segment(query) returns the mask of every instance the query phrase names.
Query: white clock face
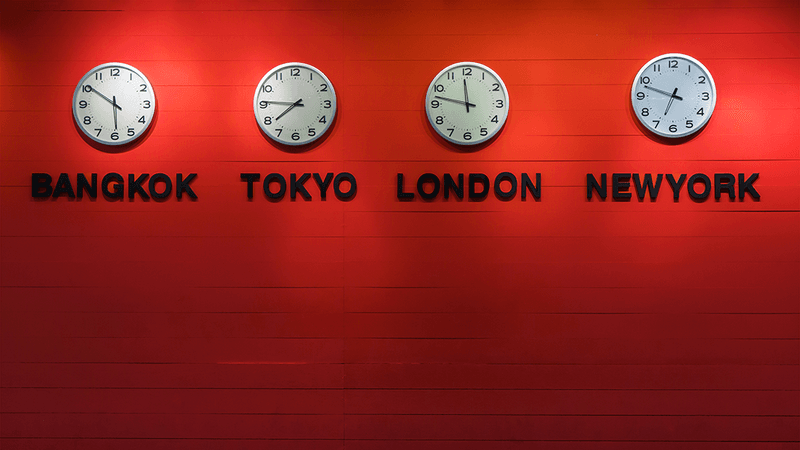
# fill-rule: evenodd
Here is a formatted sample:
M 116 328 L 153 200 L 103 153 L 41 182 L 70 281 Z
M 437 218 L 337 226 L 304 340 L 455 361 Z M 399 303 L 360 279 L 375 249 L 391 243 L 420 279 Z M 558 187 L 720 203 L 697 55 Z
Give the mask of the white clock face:
M 660 136 L 671 138 L 686 137 L 700 130 L 709 121 L 714 110 L 717 96 L 715 85 L 712 76 L 700 62 L 687 55 L 673 53 L 662 55 L 653 59 L 643 66 L 634 80 L 631 92 L 631 100 L 636 116 L 647 129 Z
M 300 63 L 286 63 L 271 69 L 259 82 L 254 97 L 254 111 L 257 122 L 264 133 L 279 143 L 294 146 L 308 144 L 322 137 L 329 128 L 336 114 L 337 102 L 333 85 L 325 75 L 313 66 Z
M 94 68 L 84 75 L 75 89 L 72 108 L 74 118 L 80 129 L 92 140 L 105 145 L 120 145 L 128 143 L 140 137 L 148 128 L 152 122 L 156 105 L 153 87 L 145 76 L 138 70 L 130 65 L 119 63 L 107 63 Z
M 459 145 L 473 145 L 482 143 L 492 138 L 501 130 L 507 118 L 509 105 L 509 98 L 505 85 L 500 77 L 492 70 L 484 65 L 472 62 L 461 62 L 447 67 L 434 78 L 429 87 L 426 97 L 425 107 L 428 119 L 432 127 L 446 140 Z

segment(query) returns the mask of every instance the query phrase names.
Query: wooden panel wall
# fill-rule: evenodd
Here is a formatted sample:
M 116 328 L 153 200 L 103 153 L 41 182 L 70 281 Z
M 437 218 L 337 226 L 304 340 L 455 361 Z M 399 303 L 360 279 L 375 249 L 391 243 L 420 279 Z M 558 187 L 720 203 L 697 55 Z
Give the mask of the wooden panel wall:
M 699 449 L 798 448 L 800 417 L 800 2 L 779 0 L 494 2 L 478 1 L 76 1 L 2 3 L 0 35 L 1 269 L 0 445 L 4 448 L 514 449 L 519 448 Z M 630 83 L 641 65 L 655 55 L 679 51 L 700 59 L 715 77 L 720 98 L 711 123 L 697 138 L 676 147 L 657 142 L 639 132 L 629 106 Z M 156 88 L 159 116 L 150 136 L 130 152 L 100 152 L 81 140 L 69 110 L 73 89 L 86 70 L 110 60 L 132 64 L 144 72 Z M 478 152 L 459 152 L 435 138 L 422 109 L 427 84 L 441 68 L 463 59 L 486 63 L 503 77 L 511 95 L 510 117 L 498 140 Z M 307 152 L 290 153 L 274 147 L 260 134 L 251 109 L 255 84 L 271 67 L 290 60 L 314 64 L 328 75 L 337 89 L 340 112 L 327 140 Z M 33 200 L 30 193 L 31 172 L 67 173 L 197 173 L 197 201 Z M 585 200 L 586 173 L 674 173 L 757 172 L 761 199 L 692 201 L 686 193 L 675 203 L 665 182 L 657 201 Z M 396 201 L 395 173 L 404 172 L 410 188 L 421 173 L 501 173 L 542 173 L 541 201 Z M 353 201 L 326 200 L 269 202 L 260 193 L 248 202 L 240 172 L 353 172 L 359 189 Z

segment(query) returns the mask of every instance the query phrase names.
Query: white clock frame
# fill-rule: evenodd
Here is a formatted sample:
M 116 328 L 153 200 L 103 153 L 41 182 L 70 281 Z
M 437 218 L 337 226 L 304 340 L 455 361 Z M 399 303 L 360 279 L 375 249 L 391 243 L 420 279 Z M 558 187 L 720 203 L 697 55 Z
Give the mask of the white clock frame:
M 710 122 L 717 100 L 717 89 L 710 71 L 698 60 L 690 56 L 679 53 L 666 53 L 658 56 L 645 63 L 637 73 L 633 81 L 631 89 L 631 103 L 635 116 L 646 130 L 662 137 L 676 139 L 688 137 L 700 131 Z M 691 64 L 697 66 L 702 73 L 697 74 L 698 77 L 705 77 L 708 82 L 710 95 L 708 100 L 697 97 L 693 112 L 696 116 L 699 109 L 695 106 L 703 104 L 702 108 L 708 107 L 699 123 L 689 128 L 685 126 L 690 119 L 685 116 L 679 120 L 684 120 L 683 130 L 678 129 L 674 121 L 668 121 L 676 126 L 676 132 L 671 132 L 668 124 L 661 129 L 657 128 L 660 123 L 653 127 L 651 123 L 654 119 L 649 115 L 649 108 L 641 108 L 641 102 L 645 99 L 649 98 L 649 94 L 644 94 L 643 99 L 637 98 L 637 93 L 643 91 L 636 88 L 650 83 L 643 83 L 642 80 L 647 70 L 653 67 L 661 61 L 665 61 L 668 66 L 665 70 L 680 69 L 679 64 L 675 67 L 669 67 L 669 59 L 677 60 L 682 59 L 690 63 L 688 74 L 691 70 Z M 669 99 L 680 98 L 674 90 L 672 94 L 652 88 L 648 88 L 664 95 L 670 94 Z M 659 122 L 664 122 L 666 114 L 651 116 L 659 118 Z M 642 109 L 648 109 L 648 116 L 643 116 Z M 698 81 L 692 84 L 698 85 Z
M 130 143 L 145 135 L 154 120 L 156 109 L 155 91 L 152 84 L 140 70 L 128 64 L 116 62 L 109 62 L 94 67 L 83 76 L 77 85 L 73 94 L 72 107 L 73 117 L 78 127 L 87 137 L 100 144 L 112 146 L 118 146 Z M 141 117 L 145 117 L 144 125 L 131 136 L 126 133 L 118 140 L 100 138 L 86 128 L 81 116 L 86 117 L 84 112 L 79 115 L 79 102 L 83 100 L 84 94 L 95 93 L 106 99 L 112 107 L 112 114 L 117 112 L 114 107 L 123 110 L 122 106 L 131 105 L 130 100 L 124 105 L 117 105 L 113 94 L 114 104 L 106 96 L 95 89 L 96 83 L 88 83 L 90 90 L 86 91 L 84 87 L 89 78 L 98 73 L 102 76 L 102 70 L 115 68 L 124 69 L 131 72 L 130 81 L 134 81 L 133 75 L 140 77 L 146 87 L 144 91 L 135 92 L 147 92 L 145 96 L 139 95 L 139 115 L 135 116 L 137 123 Z M 145 108 L 152 111 L 148 116 L 144 114 Z M 144 107 L 144 102 L 149 102 L 150 107 Z M 100 128 L 105 129 L 101 123 Z M 94 118 L 92 114 L 88 117 Z M 93 98 L 94 96 L 86 95 Z
M 488 141 L 497 135 L 503 128 L 508 117 L 510 104 L 508 91 L 501 77 L 492 69 L 482 64 L 474 62 L 465 61 L 450 65 L 441 70 L 433 79 L 429 85 L 425 99 L 425 109 L 428 120 L 431 126 L 442 138 L 456 145 L 467 146 L 477 145 Z M 502 100 L 503 106 L 495 109 L 502 109 L 502 118 L 498 120 L 497 125 L 485 136 L 480 136 L 480 124 L 476 127 L 469 127 L 469 131 L 477 128 L 476 134 L 478 139 L 463 140 L 464 133 L 461 139 L 455 139 L 447 133 L 438 127 L 432 111 L 431 101 L 437 100 L 434 90 L 436 85 L 440 83 L 443 76 L 457 68 L 468 68 L 466 67 L 476 68 L 490 74 L 498 82 L 500 91 L 502 92 L 502 98 L 491 100 L 492 103 L 498 100 Z M 464 95 L 465 101 L 463 102 L 457 101 L 462 104 L 471 103 L 466 101 L 466 95 Z M 455 74 L 452 82 L 456 81 Z M 462 73 L 462 79 L 466 76 Z M 455 124 L 453 128 L 459 128 Z M 437 114 L 434 116 L 438 117 L 441 115 Z
M 328 133 L 337 113 L 337 98 L 333 84 L 325 74 L 317 68 L 308 64 L 296 62 L 290 62 L 276 66 L 266 73 L 256 86 L 253 102 L 253 108 L 256 121 L 262 131 L 271 139 L 280 144 L 294 146 L 301 146 L 310 144 L 321 138 Z M 306 140 L 291 140 L 292 134 L 286 134 L 287 139 L 276 135 L 272 132 L 275 126 L 271 123 L 277 122 L 277 119 L 269 124 L 264 123 L 266 115 L 260 115 L 259 110 L 267 108 L 260 108 L 259 102 L 266 100 L 260 97 L 268 80 L 274 75 L 286 69 L 295 68 L 303 68 L 318 75 L 322 84 L 327 85 L 327 95 L 318 96 L 320 112 L 315 117 L 316 122 L 301 124 L 300 128 L 313 129 L 313 125 L 318 124 L 321 117 L 322 110 L 325 110 L 326 121 L 320 131 L 314 130 L 315 135 Z M 325 101 L 331 101 L 331 108 L 324 108 Z M 325 92 L 318 89 L 318 93 Z M 307 105 L 296 105 L 305 107 Z M 299 128 L 292 128 L 294 131 Z M 289 111 L 285 110 L 283 114 Z

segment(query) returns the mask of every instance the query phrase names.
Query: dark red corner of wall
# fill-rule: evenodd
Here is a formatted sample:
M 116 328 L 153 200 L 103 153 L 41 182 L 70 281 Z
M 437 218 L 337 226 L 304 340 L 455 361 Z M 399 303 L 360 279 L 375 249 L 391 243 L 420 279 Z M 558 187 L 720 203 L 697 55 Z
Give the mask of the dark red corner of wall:
M 0 22 L 0 448 L 183 449 L 205 448 L 350 449 L 798 449 L 800 438 L 800 5 L 797 1 L 579 1 L 555 2 L 417 1 L 76 1 L 2 3 Z M 710 125 L 689 142 L 671 146 L 642 134 L 630 109 L 630 85 L 639 67 L 658 54 L 682 52 L 701 60 L 715 77 L 719 98 Z M 146 74 L 156 90 L 159 116 L 150 134 L 135 148 L 119 153 L 99 151 L 82 140 L 70 114 L 72 93 L 84 72 L 111 60 L 132 64 Z M 434 136 L 422 107 L 428 85 L 440 69 L 459 60 L 486 63 L 503 77 L 512 100 L 508 122 L 496 141 L 476 152 L 458 152 Z M 254 86 L 270 68 L 290 60 L 312 64 L 328 74 L 340 101 L 336 122 L 324 142 L 306 151 L 289 152 L 269 144 L 252 117 Z M 759 199 L 673 200 L 666 181 L 656 201 L 586 200 L 588 173 L 758 173 Z M 70 173 L 196 173 L 197 200 L 33 199 L 31 173 Z M 396 174 L 404 173 L 410 190 L 421 173 L 485 173 L 491 177 L 503 172 L 542 174 L 542 199 L 397 201 Z M 259 192 L 249 201 L 239 173 L 346 172 L 358 177 L 356 198 L 269 201 Z

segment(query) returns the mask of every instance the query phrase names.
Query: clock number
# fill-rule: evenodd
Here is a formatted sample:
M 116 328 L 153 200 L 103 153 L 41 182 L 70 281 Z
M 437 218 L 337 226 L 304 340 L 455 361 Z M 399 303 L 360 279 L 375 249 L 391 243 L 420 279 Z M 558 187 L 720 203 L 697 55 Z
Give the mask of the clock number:
M 646 76 L 642 76 L 644 77 L 640 77 L 640 83 L 643 84 L 647 85 L 648 84 L 651 82 L 650 78 Z
M 296 132 L 291 135 L 292 140 L 294 140 L 296 141 L 300 139 L 300 136 L 298 132 Z
M 493 89 L 491 90 L 495 92 L 500 91 L 500 87 L 499 83 L 492 83 Z
M 144 125 L 145 121 L 145 117 L 143 116 L 141 116 L 138 120 L 139 123 L 143 123 Z
M 151 107 L 150 101 L 148 100 L 144 100 L 143 103 L 143 108 L 148 109 Z
M 674 124 L 669 126 L 669 131 L 674 133 L 678 131 L 677 126 Z
M 641 114 L 643 116 L 649 116 L 649 109 L 647 108 L 643 108 Z
M 116 141 L 117 140 L 119 139 L 119 134 L 116 132 L 112 132 L 110 136 L 112 140 Z
M 467 67 L 463 67 L 465 68 L 462 68 L 462 75 L 465 76 L 471 76 L 472 74 L 472 68 Z
M 316 135 L 315 129 L 313 128 L 309 128 L 308 131 L 308 136 L 312 137 Z
M 79 103 L 79 107 L 81 108 L 85 108 L 89 105 L 88 104 L 85 100 L 81 100 Z
M 491 122 L 496 123 L 500 122 L 498 121 L 498 117 L 496 114 L 491 120 Z
M 431 107 L 435 109 L 440 107 L 440 102 L 437 100 L 433 100 L 432 102 L 431 100 Z
M 272 118 L 268 116 L 264 118 L 264 124 L 267 125 L 271 125 L 272 123 Z
M 83 91 L 88 93 L 91 92 L 92 92 L 92 86 L 90 85 L 84 85 L 83 87 Z
M 143 84 L 140 84 L 140 88 L 139 92 L 147 92 L 147 85 Z
M 95 130 L 97 133 L 96 137 L 99 137 L 102 131 L 102 129 L 95 129 Z
M 678 61 L 672 60 L 670 60 L 669 63 L 669 68 L 677 68 L 678 66 Z
M 699 115 L 704 116 L 704 112 L 703 108 L 701 108 L 697 111 L 696 115 Z
M 503 100 L 499 99 L 494 101 L 496 102 L 496 108 L 503 108 L 504 104 Z
M 299 76 L 300 74 L 300 69 L 298 68 L 291 68 L 290 71 L 290 76 Z
M 450 128 L 446 130 L 449 131 L 449 135 L 451 138 L 454 131 L 454 128 Z
M 280 137 L 281 133 L 282 133 L 283 129 L 276 129 L 274 130 L 278 133 L 278 137 Z
M 273 91 L 273 89 L 271 85 L 264 85 L 262 88 L 265 93 L 269 93 Z
M 443 117 L 441 116 L 437 116 L 435 120 L 435 123 L 438 125 L 442 125 L 443 123 Z
M 449 80 L 454 80 L 455 78 L 455 76 L 453 72 L 451 71 L 452 72 L 448 72 L 446 78 Z
M 692 128 L 693 126 L 693 121 L 691 120 L 687 120 L 686 123 L 686 128 Z
M 444 86 L 440 84 L 436 84 L 435 86 L 434 84 L 434 91 L 439 92 L 443 92 L 444 90 Z
M 282 81 L 282 72 L 278 72 L 276 75 L 276 79 L 280 81 Z
M 700 81 L 699 80 L 698 84 L 706 84 L 706 77 L 704 76 L 700 76 L 698 77 Z
M 127 136 L 134 136 L 135 132 L 134 128 L 128 128 L 127 131 Z
M 653 70 L 654 72 L 659 71 L 660 73 L 661 67 L 660 69 L 660 64 L 654 64 L 653 66 Z
M 326 116 L 322 116 L 319 120 L 318 122 L 321 123 L 327 123 L 326 118 Z
M 659 120 L 652 120 L 656 125 L 655 124 L 654 129 L 658 129 L 657 128 L 660 122 Z
M 323 105 L 325 109 L 331 108 L 332 105 L 330 100 L 325 100 Z
M 488 134 L 488 132 L 487 128 L 481 128 L 480 131 L 480 135 L 483 136 L 487 136 Z
M 472 136 L 470 132 L 465 132 L 463 136 L 464 140 L 471 140 L 472 138 Z
M 636 96 L 638 100 L 643 100 L 645 98 L 645 94 L 642 92 L 637 92 Z
M 702 95 L 701 99 L 704 100 L 709 100 L 710 98 L 710 96 L 708 92 L 704 92 L 700 95 Z
M 85 116 L 83 119 L 83 123 L 87 125 L 91 124 L 91 117 L 89 116 Z
M 267 108 L 268 104 L 268 102 L 266 101 L 260 101 L 259 103 L 259 107 L 260 109 L 264 109 Z
M 320 91 L 318 92 L 327 92 L 328 90 L 328 85 L 323 83 L 323 84 L 320 85 Z
M 110 75 L 113 76 L 119 76 L 120 74 L 120 69 L 118 68 L 111 68 L 110 71 Z
M 101 72 L 97 72 L 96 74 L 95 72 L 95 79 L 101 81 L 102 81 L 102 74 Z

